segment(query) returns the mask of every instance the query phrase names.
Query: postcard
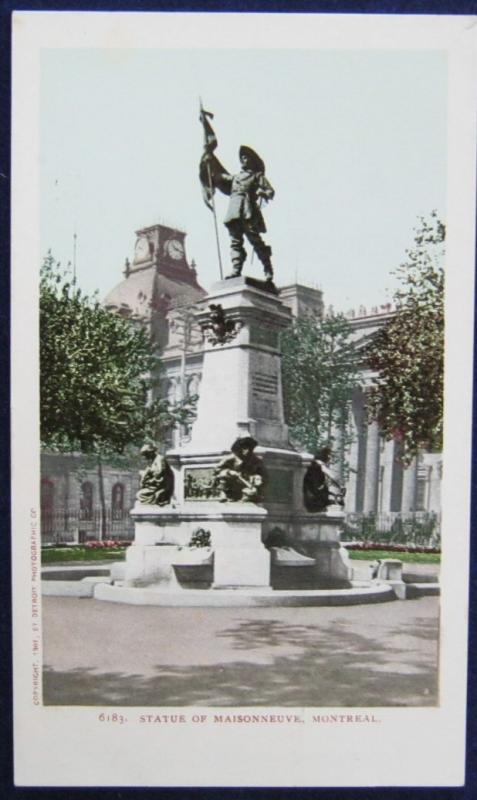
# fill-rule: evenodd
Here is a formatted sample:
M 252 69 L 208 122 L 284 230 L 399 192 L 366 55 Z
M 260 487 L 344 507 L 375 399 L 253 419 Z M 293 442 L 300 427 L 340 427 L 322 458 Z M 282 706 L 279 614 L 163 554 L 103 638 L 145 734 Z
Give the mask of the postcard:
M 467 657 L 475 214 L 476 27 L 474 17 L 291 14 L 15 12 L 13 16 L 12 427 L 15 782 L 20 786 L 295 786 L 460 786 L 464 783 Z

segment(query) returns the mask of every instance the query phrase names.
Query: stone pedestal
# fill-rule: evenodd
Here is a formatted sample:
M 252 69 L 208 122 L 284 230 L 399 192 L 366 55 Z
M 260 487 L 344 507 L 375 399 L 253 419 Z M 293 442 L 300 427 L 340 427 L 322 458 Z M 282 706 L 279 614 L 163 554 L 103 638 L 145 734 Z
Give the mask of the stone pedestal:
M 249 279 L 241 277 L 215 283 L 205 301 L 208 305 L 198 315 L 198 321 L 205 331 L 203 371 L 197 413 L 188 450 L 202 453 L 227 450 L 238 435 L 253 435 L 261 446 L 282 447 L 288 448 L 288 433 L 284 418 L 282 393 L 279 333 L 291 323 L 291 312 L 273 293 L 262 290 Z M 221 306 L 231 336 L 221 343 L 211 328 L 211 306 Z
M 403 562 L 398 559 L 379 559 L 376 568 L 376 580 L 383 582 L 391 586 L 398 599 L 405 600 L 406 598 L 406 586 L 402 576 Z
M 127 550 L 124 580 L 126 586 L 155 586 L 161 590 L 176 591 L 183 588 L 178 578 L 194 571 L 194 580 L 199 580 L 198 572 L 201 567 L 213 567 L 213 588 L 258 586 L 265 587 L 270 586 L 270 554 L 262 542 L 262 525 L 267 516 L 267 509 L 251 503 L 211 503 L 193 503 L 183 506 L 168 506 L 162 507 L 137 504 L 131 513 L 135 521 L 135 541 Z M 191 548 L 189 544 L 193 533 L 199 528 L 210 534 L 210 546 L 202 548 Z
M 257 587 L 270 588 L 270 554 L 263 545 L 259 547 L 227 547 L 217 548 L 214 553 L 214 576 L 213 589 Z
M 262 523 L 267 514 L 265 509 L 249 504 L 238 503 L 231 505 L 231 509 L 224 512 L 223 519 L 224 525 L 215 527 L 212 534 L 212 545 L 214 553 L 214 589 L 254 587 L 270 587 L 270 566 L 271 558 L 270 553 L 265 547 L 262 541 Z
M 196 581 L 206 585 L 210 573 L 212 589 L 270 588 L 271 583 L 270 552 L 265 545 L 271 535 L 315 559 L 317 576 L 346 580 L 351 573 L 339 543 L 343 517 L 342 509 L 334 507 L 323 513 L 309 513 L 304 505 L 303 480 L 313 455 L 298 452 L 290 446 L 283 407 L 279 334 L 291 321 L 291 313 L 273 292 L 267 291 L 259 282 L 237 277 L 214 285 L 197 316 L 205 337 L 203 374 L 196 418 L 189 443 L 167 453 L 167 459 L 174 472 L 175 488 L 171 504 L 163 507 L 137 505 L 131 512 L 136 524 L 135 542 L 127 554 L 125 581 L 128 586 L 149 586 L 170 591 L 184 590 L 180 578 L 192 573 Z M 221 502 L 214 480 L 214 470 L 237 438 L 250 435 L 259 443 L 255 451 L 263 460 L 267 478 L 263 503 Z M 197 527 L 210 534 L 210 552 L 205 553 L 203 565 L 194 561 L 188 544 Z
M 142 587 L 154 585 L 162 590 L 177 591 L 180 587 L 173 566 L 177 553 L 177 546 L 171 545 L 142 545 L 134 544 L 128 550 L 126 557 L 126 565 L 124 577 L 124 585 L 129 586 Z
M 319 514 L 309 515 L 315 518 L 302 524 L 295 541 L 297 545 L 306 555 L 315 559 L 316 563 L 314 571 L 317 578 L 337 579 L 344 581 L 350 581 L 353 575 L 353 570 L 351 566 L 348 552 L 340 543 L 340 537 L 344 519 L 344 512 L 340 506 L 330 506 L 327 511 Z
M 212 488 L 214 469 L 237 437 L 251 435 L 258 443 L 255 453 L 262 457 L 268 477 L 263 505 L 269 511 L 262 531 L 264 538 L 277 527 L 290 538 L 299 537 L 304 527 L 315 524 L 321 515 L 311 514 L 305 509 L 303 497 L 303 479 L 313 457 L 310 453 L 298 452 L 290 445 L 284 416 L 279 335 L 291 322 L 291 313 L 275 294 L 262 290 L 256 281 L 241 277 L 220 282 L 213 286 L 197 319 L 205 332 L 204 365 L 196 420 L 193 426 L 190 442 L 179 449 L 168 452 L 167 458 L 175 473 L 176 501 L 182 505 L 218 499 Z M 221 344 L 211 329 L 211 307 L 220 305 L 231 334 Z

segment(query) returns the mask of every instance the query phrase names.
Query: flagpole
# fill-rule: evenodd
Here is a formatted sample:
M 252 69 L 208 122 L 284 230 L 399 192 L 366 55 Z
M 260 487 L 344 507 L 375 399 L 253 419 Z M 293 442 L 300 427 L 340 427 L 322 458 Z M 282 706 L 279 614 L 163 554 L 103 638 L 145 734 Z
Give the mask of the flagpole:
M 220 275 L 220 279 L 223 280 L 223 271 L 219 236 L 216 212 L 215 201 L 210 163 L 207 163 L 207 172 L 209 183 L 214 223 L 215 233 Z M 207 141 L 204 120 L 204 112 L 201 98 L 199 98 L 200 106 L 200 116 L 204 129 L 204 147 L 206 150 Z
M 223 280 L 223 271 L 221 255 L 219 236 L 218 229 L 214 195 L 213 191 L 211 171 L 209 162 L 207 165 L 207 169 L 209 181 L 209 185 L 211 192 L 211 198 L 214 223 L 216 239 L 218 259 L 219 265 L 220 279 Z
M 255 250 L 253 247 L 252 250 L 250 262 L 250 266 L 252 266 L 254 260 Z M 259 209 L 261 208 L 262 204 L 262 198 L 260 198 L 258 204 Z

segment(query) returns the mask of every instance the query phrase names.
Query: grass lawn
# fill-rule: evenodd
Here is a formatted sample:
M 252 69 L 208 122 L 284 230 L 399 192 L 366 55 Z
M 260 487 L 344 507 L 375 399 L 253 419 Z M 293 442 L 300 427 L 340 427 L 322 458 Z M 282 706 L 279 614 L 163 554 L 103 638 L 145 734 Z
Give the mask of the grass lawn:
M 114 549 L 95 549 L 78 546 L 73 548 L 43 548 L 42 553 L 42 564 L 49 564 L 75 561 L 102 561 L 109 560 L 116 561 L 125 559 L 126 547 L 121 547 Z M 440 554 L 432 553 L 423 553 L 401 552 L 382 550 L 359 550 L 347 549 L 351 559 L 364 560 L 374 560 L 388 558 L 396 558 L 406 563 L 439 564 L 441 559 Z
M 70 548 L 43 548 L 41 559 L 43 565 L 48 564 L 75 561 L 88 561 L 121 560 L 125 558 L 126 547 L 122 547 L 111 549 L 105 549 L 99 548 L 97 549 L 81 547 Z
M 406 563 L 435 564 L 439 564 L 442 556 L 438 553 L 420 553 L 380 550 L 359 550 L 347 549 L 351 559 L 368 560 L 373 560 L 391 558 L 398 559 Z

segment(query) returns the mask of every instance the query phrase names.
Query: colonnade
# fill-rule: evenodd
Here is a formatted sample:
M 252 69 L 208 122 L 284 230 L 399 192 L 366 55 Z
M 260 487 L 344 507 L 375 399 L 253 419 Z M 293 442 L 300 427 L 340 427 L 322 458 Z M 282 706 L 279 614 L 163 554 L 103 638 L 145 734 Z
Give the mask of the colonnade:
M 379 424 L 375 421 L 368 422 L 365 411 L 365 395 L 363 390 L 357 390 L 354 395 L 350 419 L 350 428 L 351 442 L 347 457 L 348 469 L 346 504 L 346 510 L 350 512 L 376 513 L 399 512 L 408 512 L 439 509 L 439 489 L 440 475 L 437 474 L 440 458 L 438 454 L 414 458 L 408 466 L 402 465 L 400 443 L 395 440 L 386 440 L 380 435 Z

